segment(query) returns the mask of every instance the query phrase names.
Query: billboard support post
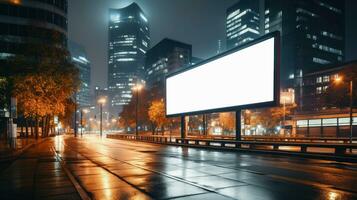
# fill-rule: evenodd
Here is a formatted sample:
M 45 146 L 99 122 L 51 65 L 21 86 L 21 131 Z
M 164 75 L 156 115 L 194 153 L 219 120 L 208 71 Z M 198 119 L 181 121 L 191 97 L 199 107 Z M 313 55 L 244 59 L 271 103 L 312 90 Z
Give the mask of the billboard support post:
M 239 109 L 238 111 L 237 109 L 235 113 L 236 117 L 235 127 L 236 133 L 236 139 L 237 141 L 241 141 L 241 110 Z
M 185 133 L 186 129 L 185 120 L 185 116 L 183 115 L 181 115 L 181 121 L 180 119 L 181 126 L 181 130 L 180 131 L 181 135 L 181 139 L 184 139 L 186 135 Z

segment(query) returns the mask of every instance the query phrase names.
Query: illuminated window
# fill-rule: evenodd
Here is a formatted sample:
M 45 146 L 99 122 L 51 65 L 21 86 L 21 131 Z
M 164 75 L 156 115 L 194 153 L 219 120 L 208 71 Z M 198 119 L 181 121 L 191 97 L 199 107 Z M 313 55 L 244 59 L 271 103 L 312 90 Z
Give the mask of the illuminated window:
M 325 92 L 328 90 L 328 86 L 324 86 L 323 89 L 324 93 Z
M 350 118 L 340 118 L 339 117 L 338 122 L 340 126 L 343 125 L 341 126 L 346 125 L 350 125 Z
M 330 81 L 330 77 L 328 76 L 324 76 L 323 78 L 323 82 L 329 82 Z
M 146 47 L 148 47 L 148 43 L 146 41 L 142 40 L 142 44 Z
M 237 10 L 231 13 L 227 16 L 227 20 L 230 19 L 235 16 L 239 14 L 240 13 L 240 9 Z
M 120 58 L 118 59 L 117 60 L 117 61 L 122 62 L 135 61 L 135 59 L 133 58 Z
M 335 80 L 339 78 L 339 74 L 334 74 L 333 77 L 334 81 Z
M 297 127 L 299 127 L 303 128 L 304 127 L 308 127 L 308 120 L 297 120 Z
M 316 79 L 316 83 L 322 83 L 322 77 L 317 77 Z
M 322 87 L 317 87 L 316 90 L 316 94 L 321 94 L 322 92 Z
M 323 126 L 337 126 L 337 118 L 330 118 L 328 119 L 323 119 Z
M 140 17 L 146 22 L 148 22 L 147 18 L 141 13 L 140 12 Z
M 120 15 L 118 14 L 111 14 L 110 18 L 111 20 L 111 21 L 115 22 L 119 22 L 120 18 Z
M 313 57 L 313 62 L 320 64 L 329 64 L 330 62 L 330 61 L 319 58 Z
M 309 127 L 316 127 L 321 126 L 321 119 L 313 119 L 309 120 Z

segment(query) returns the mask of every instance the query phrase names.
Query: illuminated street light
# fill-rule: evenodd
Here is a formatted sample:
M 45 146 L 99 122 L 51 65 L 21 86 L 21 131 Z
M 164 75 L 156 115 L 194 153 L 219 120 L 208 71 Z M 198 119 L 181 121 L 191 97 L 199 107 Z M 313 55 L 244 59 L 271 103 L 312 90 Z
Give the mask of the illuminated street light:
M 102 128 L 103 116 L 103 106 L 106 102 L 106 98 L 103 97 L 99 99 L 98 102 L 100 106 L 100 135 L 102 138 L 102 132 L 103 126 Z
M 349 82 L 349 94 L 350 92 L 349 97 L 350 97 L 349 100 L 350 101 L 349 104 L 350 110 L 349 108 L 350 124 L 350 142 L 352 145 L 353 128 L 353 80 L 352 78 Z M 343 81 L 343 78 L 341 76 L 337 76 L 334 80 L 335 83 L 337 84 Z M 351 153 L 352 152 L 352 148 L 350 148 Z
M 136 131 L 135 133 L 137 137 L 138 135 L 138 111 L 139 97 L 139 93 L 143 88 L 144 86 L 141 84 L 136 84 L 133 88 L 134 91 L 136 91 L 136 121 L 135 125 L 136 125 L 135 131 Z
M 286 132 L 286 104 L 294 104 L 294 90 L 290 89 L 286 90 L 288 91 L 281 92 L 280 97 L 280 104 L 284 105 L 283 106 L 283 120 L 280 126 L 282 126 L 281 127 L 283 131 L 284 136 Z
M 338 76 L 334 79 L 335 83 L 339 83 L 343 80 L 341 76 Z

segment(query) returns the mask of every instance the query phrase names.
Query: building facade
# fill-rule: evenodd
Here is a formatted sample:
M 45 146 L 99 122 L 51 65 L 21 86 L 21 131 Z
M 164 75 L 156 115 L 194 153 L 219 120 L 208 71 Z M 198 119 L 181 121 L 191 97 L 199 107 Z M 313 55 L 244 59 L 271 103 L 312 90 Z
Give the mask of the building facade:
M 227 10 L 226 29 L 226 33 L 227 49 L 244 44 L 261 36 L 275 31 L 279 31 L 281 35 L 281 83 L 283 88 L 293 87 L 293 77 L 301 72 L 306 73 L 322 69 L 324 66 L 343 62 L 345 55 L 345 0 L 320 0 L 316 1 L 306 0 L 241 0 Z
M 322 136 L 345 137 L 349 136 L 350 132 L 349 126 L 350 122 L 349 114 L 350 110 L 350 91 L 349 84 L 352 79 L 356 84 L 357 68 L 357 61 L 354 61 L 336 66 L 325 66 L 326 69 L 304 74 L 303 76 L 296 78 L 296 84 L 295 91 L 296 101 L 298 106 L 294 115 L 293 118 L 295 122 L 296 134 L 308 136 Z M 354 132 L 357 136 L 357 110 L 353 109 L 353 118 Z M 352 105 L 355 109 L 357 105 L 356 87 L 353 87 L 353 94 Z
M 345 55 L 344 49 L 345 37 L 345 0 L 321 0 L 317 1 L 305 0 L 265 0 L 264 32 L 267 33 L 276 31 L 280 31 L 281 35 L 281 79 L 284 86 L 289 85 L 289 76 L 291 80 L 301 69 L 303 74 L 322 69 L 327 65 L 329 65 L 343 62 Z
M 59 35 L 61 45 L 66 46 L 67 40 L 67 0 L 45 1 L 47 0 L 2 0 L 0 3 L 0 61 L 15 55 L 22 54 L 26 51 L 28 43 L 47 43 L 53 38 L 52 35 L 55 34 Z
M 166 38 L 165 38 L 147 52 L 146 62 L 145 67 L 146 65 L 146 87 L 149 89 L 154 88 L 158 88 L 162 90 L 164 89 L 165 76 L 169 73 L 179 69 L 190 64 L 192 57 L 192 46 L 181 42 Z
M 91 80 L 91 69 L 90 62 L 87 56 L 85 49 L 80 45 L 72 41 L 68 41 L 68 48 L 70 52 L 72 61 L 79 70 L 79 74 L 81 82 L 80 89 L 78 93 L 76 98 L 78 103 L 80 107 L 89 107 L 91 104 L 90 88 Z
M 261 36 L 262 32 L 261 13 L 264 3 L 264 0 L 240 0 L 235 4 L 227 9 L 226 14 L 226 46 L 228 50 L 236 46 L 240 46 Z
M 109 9 L 109 27 L 108 60 L 108 88 L 111 95 L 110 103 L 114 112 L 120 112 L 123 105 L 127 105 L 131 101 L 132 95 L 132 89 L 135 84 L 142 79 L 144 75 L 145 55 L 150 46 L 150 35 L 148 21 L 144 13 L 136 3 L 133 3 L 126 7 L 119 9 Z
M 0 3 L 0 84 L 6 81 L 6 77 L 19 73 L 18 69 L 13 69 L 9 63 L 9 58 L 19 55 L 29 55 L 31 50 L 32 44 L 36 44 L 36 46 L 56 42 L 61 48 L 66 48 L 67 42 L 67 0 L 58 0 L 54 1 L 44 0 L 1 0 Z M 3 118 L 1 117 L 9 116 L 8 112 L 10 105 L 8 97 L 1 91 L 0 98 L 0 132 L 4 127 Z M 54 41 L 54 36 L 56 36 L 56 41 Z

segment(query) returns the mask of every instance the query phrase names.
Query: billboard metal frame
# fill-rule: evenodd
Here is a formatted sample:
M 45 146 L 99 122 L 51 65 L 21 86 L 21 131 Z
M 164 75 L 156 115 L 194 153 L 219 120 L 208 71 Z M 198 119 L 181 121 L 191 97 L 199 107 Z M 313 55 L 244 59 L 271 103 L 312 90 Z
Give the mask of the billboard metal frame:
M 165 103 L 166 117 L 171 117 L 186 116 L 204 114 L 214 113 L 221 112 L 230 112 L 239 111 L 243 109 L 247 109 L 269 107 L 273 107 L 279 105 L 280 81 L 280 32 L 276 31 L 265 35 L 251 42 L 249 42 L 241 46 L 236 47 L 221 54 L 219 54 L 208 59 L 186 68 L 173 72 L 169 74 L 165 77 Z M 259 43 L 267 40 L 273 38 L 274 38 L 274 93 L 274 97 L 273 101 L 236 106 L 220 108 L 211 109 L 198 111 L 181 113 L 168 115 L 167 112 L 167 100 L 166 93 L 167 89 L 166 85 L 167 79 L 174 76 L 185 72 L 190 70 L 201 66 L 205 64 L 221 58 L 228 55 L 244 49 L 252 46 Z

